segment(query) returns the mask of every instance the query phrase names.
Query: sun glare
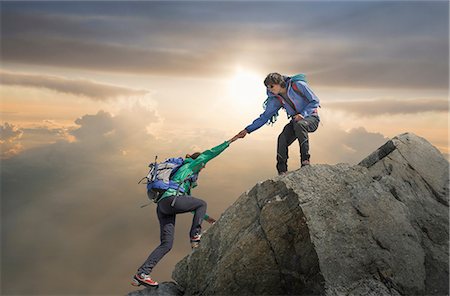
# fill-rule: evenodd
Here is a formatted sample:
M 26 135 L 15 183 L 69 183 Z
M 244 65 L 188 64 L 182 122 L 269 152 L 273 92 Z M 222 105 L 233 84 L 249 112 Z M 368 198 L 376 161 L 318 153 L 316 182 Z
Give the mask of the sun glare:
M 262 103 L 264 100 L 266 95 L 265 92 L 265 88 L 263 82 L 264 77 L 252 71 L 245 69 L 241 67 L 237 67 L 235 74 L 230 78 L 229 83 L 229 95 L 233 104 L 235 108 L 244 113 L 250 112 L 255 108 L 260 108 Z

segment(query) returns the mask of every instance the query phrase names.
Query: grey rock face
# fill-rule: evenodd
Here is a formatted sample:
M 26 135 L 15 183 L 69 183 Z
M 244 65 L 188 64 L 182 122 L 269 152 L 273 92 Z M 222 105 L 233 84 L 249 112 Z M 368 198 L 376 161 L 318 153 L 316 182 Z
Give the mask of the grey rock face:
M 375 162 L 366 160 L 374 157 L 378 150 L 360 163 L 368 167 L 370 175 L 386 189 L 407 209 L 409 221 L 418 237 L 424 253 L 424 288 L 423 293 L 429 295 L 443 295 L 449 293 L 448 250 L 449 234 L 448 230 L 449 216 L 449 162 L 442 157 L 439 151 L 424 139 L 410 134 L 403 134 L 389 141 L 396 149 L 384 157 Z
M 412 134 L 403 134 L 393 139 L 355 166 L 345 164 L 308 166 L 283 176 L 262 182 L 240 197 L 203 236 L 200 247 L 177 264 L 172 276 L 188 295 L 352 295 L 448 295 L 448 243 L 449 165 L 440 152 L 425 140 Z

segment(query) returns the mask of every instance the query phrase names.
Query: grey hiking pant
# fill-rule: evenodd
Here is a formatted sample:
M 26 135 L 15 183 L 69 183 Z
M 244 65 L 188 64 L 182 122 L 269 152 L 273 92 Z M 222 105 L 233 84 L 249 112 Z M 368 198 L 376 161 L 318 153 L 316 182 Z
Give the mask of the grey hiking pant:
M 297 138 L 299 143 L 300 149 L 301 161 L 308 160 L 310 159 L 309 150 L 309 138 L 308 133 L 311 133 L 317 130 L 320 121 L 318 116 L 313 115 L 296 122 L 292 120 L 286 125 L 281 133 L 278 138 L 277 151 L 277 164 L 276 166 L 278 173 L 287 172 L 288 148 Z
M 190 232 L 190 238 L 201 233 L 201 224 L 206 213 L 207 205 L 205 201 L 188 195 L 178 196 L 174 205 L 172 205 L 175 196 L 168 197 L 158 202 L 156 210 L 160 226 L 160 244 L 149 256 L 142 266 L 138 269 L 138 273 L 150 274 L 155 265 L 170 251 L 173 245 L 174 237 L 176 214 L 191 212 L 195 212 L 194 215 Z

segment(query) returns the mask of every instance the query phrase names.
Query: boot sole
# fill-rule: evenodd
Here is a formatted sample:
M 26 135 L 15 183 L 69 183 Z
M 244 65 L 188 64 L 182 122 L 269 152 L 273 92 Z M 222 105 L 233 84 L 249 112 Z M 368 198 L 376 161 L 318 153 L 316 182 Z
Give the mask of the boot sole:
M 142 286 L 149 287 L 158 287 L 159 285 L 160 284 L 153 285 L 140 281 L 135 278 L 134 278 L 131 283 L 132 286 L 138 287 L 142 285 Z

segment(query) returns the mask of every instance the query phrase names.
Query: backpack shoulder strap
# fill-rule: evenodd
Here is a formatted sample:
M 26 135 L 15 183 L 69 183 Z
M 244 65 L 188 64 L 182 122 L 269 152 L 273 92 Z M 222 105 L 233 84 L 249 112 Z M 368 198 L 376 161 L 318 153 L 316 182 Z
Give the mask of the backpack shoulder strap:
M 297 85 L 294 80 L 293 82 L 292 80 L 291 86 L 294 91 L 308 103 L 309 103 L 309 100 L 299 87 Z

